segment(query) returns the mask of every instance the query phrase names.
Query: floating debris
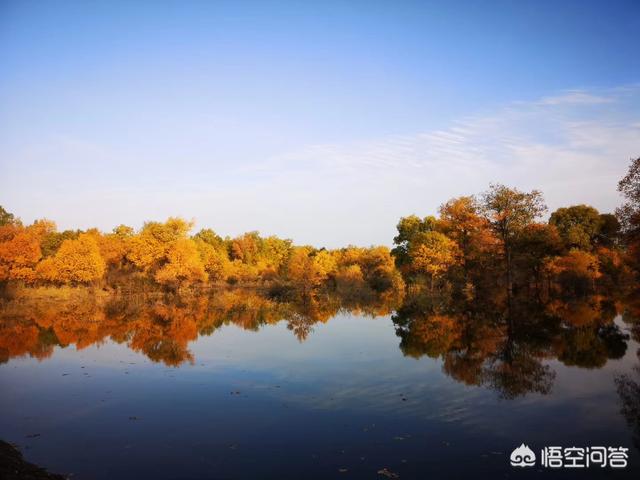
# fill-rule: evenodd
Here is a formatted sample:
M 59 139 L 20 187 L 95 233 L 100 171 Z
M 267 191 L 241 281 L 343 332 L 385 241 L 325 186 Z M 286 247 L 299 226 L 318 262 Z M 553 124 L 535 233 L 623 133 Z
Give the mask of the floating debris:
M 396 473 L 391 471 L 385 467 L 377 472 L 378 474 L 388 478 L 395 479 L 399 478 L 399 475 Z
M 26 438 L 36 438 L 41 436 L 41 434 L 39 433 L 36 433 L 32 434 L 26 435 Z

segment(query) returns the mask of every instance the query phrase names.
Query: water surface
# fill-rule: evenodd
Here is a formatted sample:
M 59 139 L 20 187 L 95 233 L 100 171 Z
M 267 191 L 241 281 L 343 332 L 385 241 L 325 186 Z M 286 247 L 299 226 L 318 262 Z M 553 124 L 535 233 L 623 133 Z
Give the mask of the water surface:
M 2 315 L 0 381 L 0 438 L 19 445 L 28 460 L 78 479 L 351 478 L 409 478 L 486 476 L 517 477 L 538 472 L 509 466 L 510 451 L 524 442 L 537 452 L 544 446 L 623 446 L 629 448 L 629 467 L 623 471 L 589 469 L 578 472 L 589 477 L 633 476 L 639 473 L 640 457 L 634 443 L 633 397 L 625 399 L 620 386 L 640 381 L 638 348 L 631 326 L 618 315 L 608 321 L 584 312 L 550 317 L 534 331 L 516 326 L 508 333 L 503 324 L 480 325 L 453 317 L 410 317 L 379 305 L 372 308 L 316 307 L 297 309 L 240 294 L 223 306 L 198 303 L 177 306 L 161 302 L 140 305 L 8 307 Z M 566 478 L 577 472 L 554 472 Z

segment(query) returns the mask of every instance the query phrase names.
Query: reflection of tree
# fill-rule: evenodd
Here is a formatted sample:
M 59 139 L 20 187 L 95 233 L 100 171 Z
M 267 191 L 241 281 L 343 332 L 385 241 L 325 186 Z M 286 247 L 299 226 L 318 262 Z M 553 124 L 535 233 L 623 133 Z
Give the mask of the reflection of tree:
M 104 299 L 88 296 L 44 300 L 35 298 L 3 303 L 0 310 L 0 362 L 5 362 L 14 357 L 26 355 L 40 359 L 50 357 L 55 346 L 74 345 L 79 349 L 111 339 L 145 355 L 152 360 L 172 366 L 194 361 L 188 345 L 200 335 L 210 335 L 224 325 L 233 325 L 242 329 L 256 331 L 263 326 L 285 321 L 288 327 L 301 342 L 313 331 L 313 324 L 327 321 L 342 310 L 371 316 L 390 313 L 393 304 L 397 299 L 388 294 L 372 295 L 370 289 L 365 293 L 350 292 L 347 299 L 337 295 L 300 298 L 295 297 L 285 301 L 275 301 L 256 290 L 244 289 L 229 289 L 214 292 L 211 296 L 182 297 L 160 294 L 120 295 Z
M 640 363 L 633 368 L 633 374 L 627 374 L 617 375 L 615 379 L 618 394 L 622 404 L 621 412 L 633 432 L 633 441 L 636 448 L 640 451 Z M 622 318 L 625 323 L 630 327 L 631 332 L 631 336 L 636 342 L 640 342 L 640 292 L 637 290 L 630 294 L 627 300 Z M 640 361 L 640 348 L 637 352 L 637 356 Z
M 405 355 L 417 358 L 423 355 L 443 359 L 443 372 L 468 385 L 483 385 L 495 390 L 504 398 L 512 398 L 532 393 L 546 394 L 551 390 L 556 373 L 544 362 L 551 358 L 556 358 L 566 364 L 587 368 L 600 368 L 610 359 L 620 358 L 625 354 L 628 338 L 613 321 L 617 312 L 616 304 L 600 297 L 568 302 L 555 301 L 545 306 L 538 303 L 523 303 L 511 302 L 510 307 L 494 303 L 483 304 L 477 301 L 472 303 L 443 301 L 431 298 L 417 297 L 408 299 L 392 318 L 396 327 L 396 334 L 401 338 L 400 347 Z
M 617 389 L 622 405 L 621 412 L 622 414 L 633 431 L 633 441 L 635 446 L 640 450 L 640 365 L 637 365 L 634 369 L 636 376 L 635 380 L 631 375 L 618 375 L 615 380 Z
M 530 349 L 526 343 L 516 343 L 510 335 L 505 340 L 503 348 L 494 356 L 489 359 L 482 373 L 484 383 L 499 392 L 500 396 L 504 398 L 515 398 L 531 392 L 546 394 L 550 392 L 556 373 L 547 365 L 542 364 L 538 353 Z
M 585 368 L 600 368 L 605 365 L 608 359 L 615 359 L 622 358 L 626 352 L 629 336 L 624 334 L 616 324 L 599 325 L 598 324 L 569 330 L 562 332 L 563 337 L 558 350 L 558 359 L 568 366 L 577 366 Z

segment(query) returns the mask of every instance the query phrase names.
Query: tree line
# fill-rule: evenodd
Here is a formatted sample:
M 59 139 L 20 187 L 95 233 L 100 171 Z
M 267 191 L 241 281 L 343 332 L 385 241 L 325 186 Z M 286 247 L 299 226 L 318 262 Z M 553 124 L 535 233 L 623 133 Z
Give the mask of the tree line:
M 219 283 L 230 284 L 264 284 L 290 286 L 307 294 L 326 284 L 341 287 L 359 286 L 377 291 L 385 291 L 402 284 L 389 249 L 384 246 L 365 248 L 351 246 L 335 250 L 293 245 L 292 241 L 274 236 L 262 237 L 256 232 L 249 232 L 235 238 L 222 238 L 210 229 L 203 229 L 192 235 L 193 223 L 180 218 L 170 218 L 165 222 L 146 222 L 138 232 L 126 225 L 117 226 L 111 233 L 103 233 L 97 229 L 57 231 L 55 223 L 48 220 L 38 220 L 27 226 L 3 209 L 0 212 L 0 281 L 17 282 L 31 286 L 46 285 L 74 285 L 87 284 L 111 286 L 134 284 L 140 286 L 141 282 L 158 284 L 170 288 L 176 288 Z
M 640 158 L 632 161 L 627 175 L 620 182 L 618 188 L 627 202 L 613 214 L 599 212 L 589 205 L 577 205 L 556 209 L 545 223 L 540 220 L 547 209 L 540 191 L 527 192 L 497 184 L 478 196 L 463 196 L 449 200 L 440 207 L 438 216 L 418 217 L 414 215 L 402 218 L 398 224 L 393 250 L 383 246 L 364 248 L 351 246 L 334 250 L 294 245 L 291 240 L 250 232 L 234 238 L 222 238 L 209 228 L 190 235 L 194 224 L 181 218 L 170 218 L 164 222 L 147 221 L 139 231 L 122 224 L 106 234 L 96 229 L 58 231 L 54 222 L 44 219 L 27 226 L 0 206 L 0 282 L 25 284 L 29 286 L 90 284 L 116 287 L 133 282 L 157 284 L 172 289 L 209 284 L 268 284 L 297 290 L 308 296 L 320 288 L 367 288 L 377 292 L 402 289 L 405 283 L 437 292 L 453 291 L 472 298 L 481 291 L 499 289 L 509 297 L 523 291 L 540 296 L 558 290 L 576 293 L 633 282 L 640 265 L 640 162 Z
M 503 293 L 510 299 L 514 294 L 525 292 L 531 296 L 544 297 L 557 293 L 582 294 L 599 289 L 610 289 L 624 285 L 637 285 L 637 274 L 640 269 L 640 158 L 632 160 L 628 174 L 619 182 L 618 189 L 627 201 L 615 214 L 598 212 L 594 207 L 582 204 L 559 208 L 550 214 L 548 221 L 540 221 L 547 209 L 542 194 L 536 190 L 525 192 L 499 184 L 493 185 L 481 195 L 453 198 L 440 207 L 438 216 L 418 217 L 414 215 L 402 218 L 397 226 L 398 233 L 394 240 L 395 247 L 392 251 L 399 269 L 408 283 L 438 292 L 448 291 L 472 298 L 483 291 L 496 295 Z

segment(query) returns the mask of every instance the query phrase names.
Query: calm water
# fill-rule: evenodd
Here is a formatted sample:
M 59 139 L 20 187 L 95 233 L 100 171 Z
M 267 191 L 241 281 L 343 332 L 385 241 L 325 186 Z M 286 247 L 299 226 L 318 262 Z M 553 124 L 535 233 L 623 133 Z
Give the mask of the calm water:
M 169 306 L 164 304 L 81 308 L 76 305 L 36 307 L 32 305 L 6 307 L 2 318 L 0 380 L 0 438 L 19 445 L 28 460 L 77 479 L 355 478 L 437 478 L 540 475 L 535 469 L 515 469 L 509 465 L 510 452 L 524 441 L 538 454 L 542 446 L 628 446 L 630 467 L 623 471 L 589 469 L 578 472 L 584 477 L 638 476 L 640 456 L 634 445 L 633 416 L 627 421 L 615 379 L 640 382 L 638 348 L 630 327 L 620 316 L 604 321 L 578 309 L 536 327 L 538 334 L 509 332 L 494 324 L 479 332 L 453 318 L 402 318 L 383 307 L 291 310 L 252 297 L 243 303 L 234 298 L 224 305 Z M 566 470 L 548 473 L 568 478 L 577 472 Z M 633 394 L 626 404 L 633 413 Z

